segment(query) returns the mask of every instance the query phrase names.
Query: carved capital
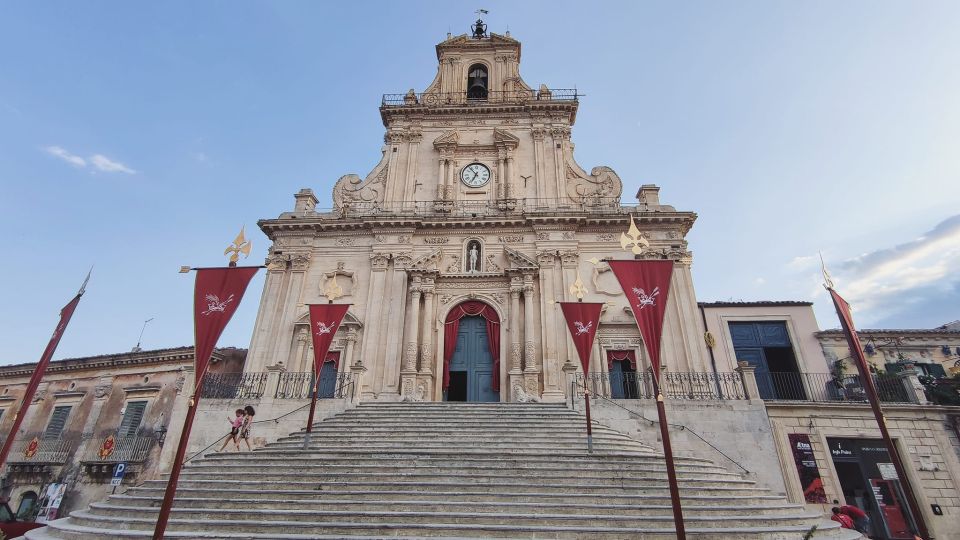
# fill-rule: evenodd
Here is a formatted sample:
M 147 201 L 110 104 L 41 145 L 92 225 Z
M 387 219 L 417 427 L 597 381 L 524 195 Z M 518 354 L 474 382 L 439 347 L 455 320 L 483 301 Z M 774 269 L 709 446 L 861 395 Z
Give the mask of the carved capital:
M 311 258 L 311 253 L 296 253 L 291 255 L 290 261 L 292 270 L 297 271 L 305 271 L 308 269 Z
M 555 264 L 556 254 L 554 251 L 538 251 L 536 258 L 538 264 L 542 267 L 551 267 Z
M 567 251 L 562 251 L 560 255 L 562 267 L 567 268 L 574 268 L 577 266 L 579 258 L 579 252 L 572 250 Z
M 371 267 L 374 271 L 382 271 L 386 270 L 388 266 L 389 258 L 385 254 L 379 253 L 374 254 L 370 255 Z

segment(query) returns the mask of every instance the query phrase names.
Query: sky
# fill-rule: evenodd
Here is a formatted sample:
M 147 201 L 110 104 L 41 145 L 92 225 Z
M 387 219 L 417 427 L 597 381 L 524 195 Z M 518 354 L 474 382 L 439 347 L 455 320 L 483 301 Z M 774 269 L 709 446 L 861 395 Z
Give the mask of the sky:
M 526 2 L 256 2 L 227 0 L 150 2 L 6 1 L 0 7 L 0 227 L 7 256 L 0 279 L 0 365 L 33 362 L 41 355 L 63 305 L 74 295 L 91 265 L 94 274 L 55 359 L 130 351 L 146 321 L 141 345 L 144 349 L 192 345 L 192 275 L 176 273 L 180 265 L 221 266 L 223 249 L 244 226 L 255 247 L 249 262 L 260 263 L 270 245 L 255 223 L 292 209 L 294 192 L 309 186 L 328 207 L 332 185 L 344 173 L 366 174 L 378 161 L 383 132 L 378 110 L 381 94 L 425 89 L 436 73 L 435 43 L 468 30 L 478 6 L 486 9 L 490 32 L 509 32 L 523 44 L 521 75 L 533 87 L 576 88 L 584 94 L 573 132 L 576 160 L 585 168 L 610 165 L 624 181 L 623 203 L 631 203 L 640 184 L 660 184 L 662 202 L 700 215 L 689 237 L 698 300 L 811 300 L 822 329 L 839 325 L 820 283 L 818 252 L 822 254 L 840 292 L 848 297 L 861 328 L 930 328 L 960 318 L 960 54 L 960 3 L 928 1 Z M 219 345 L 248 347 L 263 284 L 259 273 Z

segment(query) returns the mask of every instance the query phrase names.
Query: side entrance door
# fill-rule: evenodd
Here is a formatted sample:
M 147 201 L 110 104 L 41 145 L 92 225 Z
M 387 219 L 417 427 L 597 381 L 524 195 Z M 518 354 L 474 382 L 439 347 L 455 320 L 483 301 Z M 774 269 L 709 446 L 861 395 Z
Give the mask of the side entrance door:
M 458 331 L 457 344 L 450 366 L 451 386 L 448 395 L 450 400 L 464 400 L 470 402 L 499 402 L 499 392 L 492 391 L 493 369 L 493 359 L 490 351 L 485 319 L 479 316 L 461 318 Z

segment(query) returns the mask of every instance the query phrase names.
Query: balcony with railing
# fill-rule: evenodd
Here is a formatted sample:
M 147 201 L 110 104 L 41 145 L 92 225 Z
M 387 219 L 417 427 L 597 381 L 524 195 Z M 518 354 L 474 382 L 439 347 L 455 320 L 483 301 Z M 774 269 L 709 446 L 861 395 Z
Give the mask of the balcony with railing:
M 51 465 L 60 465 L 65 463 L 69 457 L 79 445 L 83 438 L 79 432 L 63 432 L 55 436 L 47 436 L 42 432 L 26 433 L 17 437 L 12 446 L 7 461 L 12 464 Z
M 576 89 L 549 89 L 529 90 L 522 89 L 506 91 L 488 91 L 484 97 L 477 97 L 467 92 L 438 92 L 418 93 L 410 92 L 403 94 L 383 94 L 381 108 L 408 107 L 449 107 L 534 104 L 546 102 L 560 102 L 577 103 L 581 96 Z
M 311 398 L 315 381 L 313 372 L 284 372 L 279 374 L 276 391 L 274 395 L 275 399 L 307 399 Z M 354 389 L 352 373 L 344 372 L 340 373 L 322 373 L 319 382 L 317 386 L 317 399 L 333 399 L 352 398 Z
M 158 441 L 158 435 L 150 429 L 141 429 L 136 435 L 128 436 L 120 436 L 115 432 L 106 432 L 90 437 L 92 440 L 82 458 L 83 464 L 111 464 L 123 462 L 128 463 L 138 463 L 146 461 L 151 451 Z M 104 444 L 111 435 L 113 438 L 110 444 Z
M 566 216 L 584 215 L 589 216 L 621 215 L 633 209 L 621 206 L 620 197 L 609 197 L 586 195 L 575 200 L 570 198 L 529 198 L 479 201 L 456 200 L 379 202 L 373 201 L 350 201 L 337 208 L 316 209 L 318 217 L 330 219 L 349 219 L 362 217 L 397 218 L 479 218 L 513 217 Z
M 265 393 L 267 385 L 268 373 L 245 372 L 243 373 L 208 373 L 204 378 L 201 396 L 203 398 L 244 400 L 261 398 Z
M 756 373 L 757 386 L 761 399 L 768 401 L 854 402 L 859 403 L 867 402 L 867 395 L 862 381 L 859 375 L 837 377 L 830 373 L 771 372 L 771 373 Z M 895 374 L 873 375 L 873 381 L 881 402 L 890 403 L 914 403 L 902 379 Z
M 664 398 L 672 400 L 701 401 L 706 400 L 747 400 L 742 375 L 736 372 L 728 373 L 694 372 L 665 372 L 662 379 Z M 609 373 L 593 373 L 586 376 L 578 372 L 575 377 L 575 387 L 579 397 L 586 388 L 592 395 L 610 399 L 640 400 L 656 398 L 651 372 L 611 372 Z

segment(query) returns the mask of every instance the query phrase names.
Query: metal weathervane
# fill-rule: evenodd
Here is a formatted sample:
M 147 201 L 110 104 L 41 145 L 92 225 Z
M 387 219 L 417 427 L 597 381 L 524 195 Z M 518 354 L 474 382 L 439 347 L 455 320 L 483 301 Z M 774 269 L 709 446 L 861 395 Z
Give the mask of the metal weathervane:
M 629 230 L 625 233 L 621 233 L 620 242 L 623 250 L 626 251 L 628 246 L 632 246 L 632 251 L 634 255 L 639 255 L 647 248 L 650 246 L 650 241 L 640 232 L 635 223 L 632 214 L 630 217 L 630 225 Z
M 252 243 L 245 238 L 244 228 L 242 227 L 240 232 L 231 245 L 224 250 L 224 255 L 230 254 L 230 259 L 229 261 L 232 266 L 238 262 L 241 252 L 245 257 L 248 257 L 252 248 Z

